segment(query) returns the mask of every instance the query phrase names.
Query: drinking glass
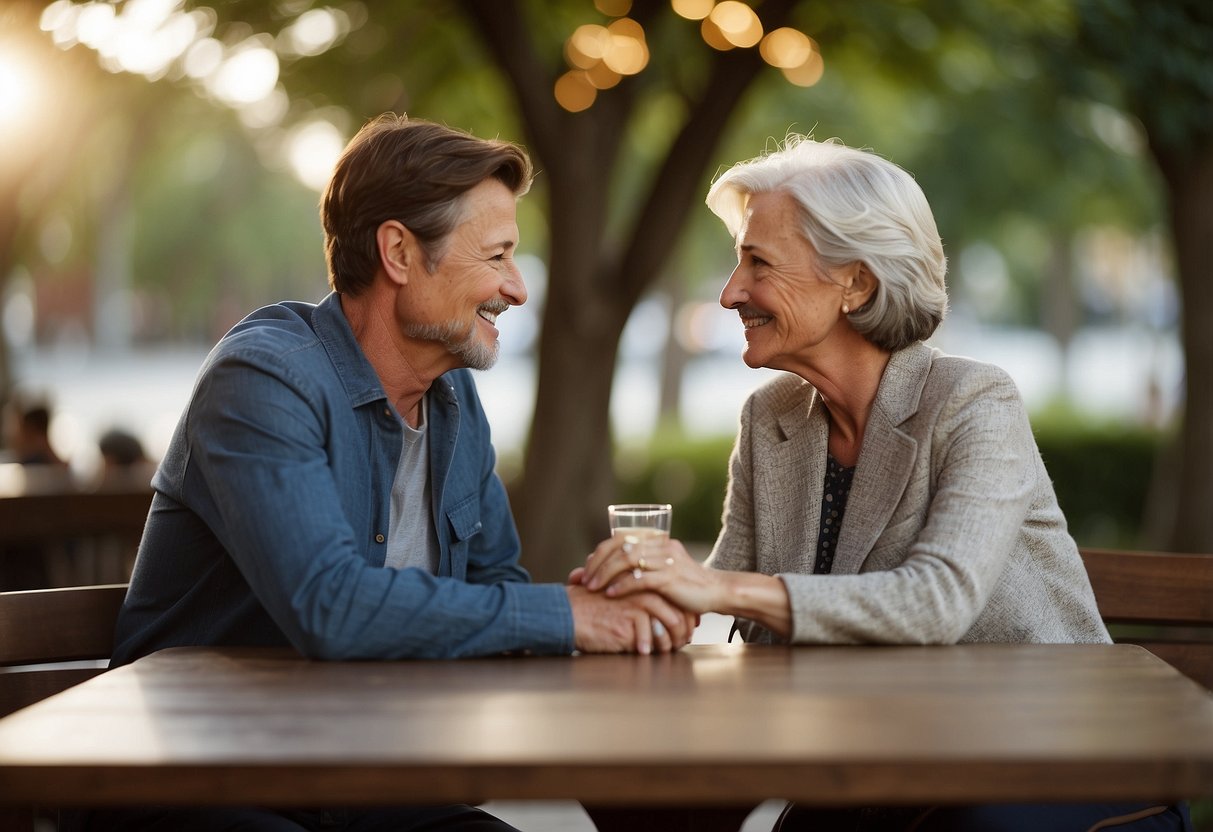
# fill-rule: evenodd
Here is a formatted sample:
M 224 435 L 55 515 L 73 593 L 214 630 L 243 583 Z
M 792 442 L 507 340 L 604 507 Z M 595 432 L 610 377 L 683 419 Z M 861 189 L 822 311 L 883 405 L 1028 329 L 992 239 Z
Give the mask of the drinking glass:
M 647 548 L 650 543 L 663 544 L 669 537 L 672 514 L 672 504 L 620 504 L 608 506 L 609 525 L 612 537 L 623 537 L 626 542 Z

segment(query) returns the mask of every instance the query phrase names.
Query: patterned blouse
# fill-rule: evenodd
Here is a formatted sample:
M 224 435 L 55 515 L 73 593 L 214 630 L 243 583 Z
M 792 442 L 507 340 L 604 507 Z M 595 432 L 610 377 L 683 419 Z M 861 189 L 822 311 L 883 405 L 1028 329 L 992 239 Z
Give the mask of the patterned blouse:
M 816 558 L 814 564 L 814 574 L 828 574 L 832 571 L 833 561 L 843 517 L 852 483 L 855 467 L 844 467 L 831 455 L 827 455 L 827 468 L 825 476 Z

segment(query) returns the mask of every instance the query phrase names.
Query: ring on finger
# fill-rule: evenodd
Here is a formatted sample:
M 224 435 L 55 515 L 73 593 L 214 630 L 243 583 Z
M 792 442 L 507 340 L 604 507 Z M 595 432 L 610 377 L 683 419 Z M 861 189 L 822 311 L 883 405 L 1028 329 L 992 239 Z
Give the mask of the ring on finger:
M 644 572 L 641 568 L 637 567 L 632 570 L 632 577 L 638 581 L 644 576 Z
M 650 567 L 644 557 L 640 557 L 637 562 L 637 566 L 640 570 L 645 571 Z
M 661 621 L 653 618 L 651 627 L 654 637 L 660 638 L 666 634 L 666 629 Z

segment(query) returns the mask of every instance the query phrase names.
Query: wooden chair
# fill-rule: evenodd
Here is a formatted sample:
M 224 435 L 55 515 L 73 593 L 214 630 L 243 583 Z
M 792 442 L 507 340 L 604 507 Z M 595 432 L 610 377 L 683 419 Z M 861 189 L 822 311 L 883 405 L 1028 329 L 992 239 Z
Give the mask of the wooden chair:
M 0 592 L 0 716 L 4 716 L 97 675 L 103 671 L 112 651 L 114 626 L 127 589 L 127 584 L 104 585 L 38 590 Z M 0 808 L 0 832 L 32 830 L 54 824 L 55 813 L 39 812 L 36 808 Z M 35 818 L 41 818 L 42 827 L 36 826 Z
M 0 590 L 17 590 L 121 582 L 128 580 L 152 498 L 150 488 L 122 491 L 36 493 L 0 496 Z
M 10 713 L 101 673 L 112 652 L 114 626 L 127 589 L 126 583 L 93 586 L 8 592 L 0 592 L 0 716 Z
M 1080 548 L 1101 614 L 1115 641 L 1140 644 L 1207 688 L 1213 689 L 1213 554 L 1179 554 Z

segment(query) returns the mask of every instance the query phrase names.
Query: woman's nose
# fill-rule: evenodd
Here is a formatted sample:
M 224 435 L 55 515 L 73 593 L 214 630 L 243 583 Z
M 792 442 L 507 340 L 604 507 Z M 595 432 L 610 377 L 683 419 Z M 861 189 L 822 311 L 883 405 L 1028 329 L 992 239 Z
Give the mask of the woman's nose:
M 743 288 L 744 279 L 742 268 L 739 264 L 733 271 L 721 292 L 719 300 L 721 306 L 727 309 L 735 309 L 745 304 L 749 300 L 748 292 Z

